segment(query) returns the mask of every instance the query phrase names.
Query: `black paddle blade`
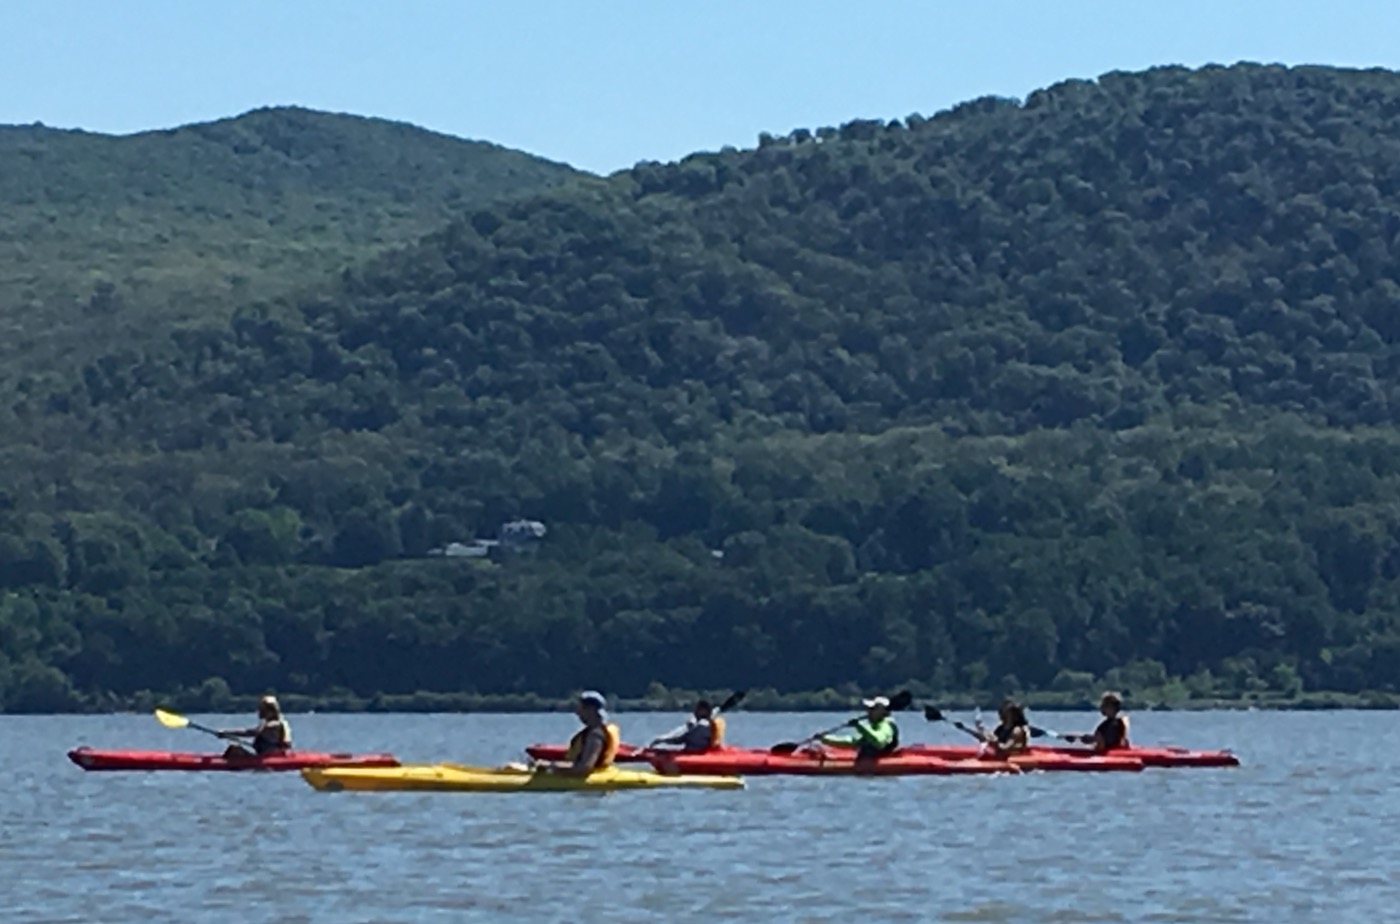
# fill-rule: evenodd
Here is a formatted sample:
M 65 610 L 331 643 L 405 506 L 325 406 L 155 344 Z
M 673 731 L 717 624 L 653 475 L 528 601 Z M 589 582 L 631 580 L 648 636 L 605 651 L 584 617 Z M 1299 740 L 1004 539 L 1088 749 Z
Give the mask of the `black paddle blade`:
M 719 707 L 719 711 L 723 712 L 727 712 L 733 709 L 741 703 L 747 692 L 743 690 L 733 692 L 727 699 L 725 699 Z
M 769 750 L 773 755 L 789 755 L 797 751 L 802 745 L 797 742 L 784 742 L 773 745 Z
M 974 729 L 969 727 L 960 721 L 952 721 L 951 723 L 956 728 L 979 740 L 979 741 L 984 740 L 982 735 Z
M 890 698 L 890 711 L 900 711 L 906 709 L 912 704 L 914 697 L 912 692 L 908 690 L 902 690 Z
M 945 717 L 939 709 L 933 706 L 925 706 L 923 712 L 926 720 L 932 722 L 943 721 Z

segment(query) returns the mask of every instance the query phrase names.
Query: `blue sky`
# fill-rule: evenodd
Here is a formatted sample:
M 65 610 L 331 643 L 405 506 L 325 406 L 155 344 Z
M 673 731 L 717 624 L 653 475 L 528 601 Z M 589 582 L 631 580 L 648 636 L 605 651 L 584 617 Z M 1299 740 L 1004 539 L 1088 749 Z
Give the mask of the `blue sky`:
M 1254 0 L 1054 0 L 993 2 L 772 0 L 593 0 L 457 0 L 199 0 L 0 0 L 0 123 L 32 123 L 123 133 L 230 116 L 259 106 L 289 104 L 398 119 L 459 136 L 489 140 L 604 173 L 643 160 L 673 160 L 693 151 L 754 144 L 759 132 L 831 125 L 854 119 L 927 114 L 987 93 L 1017 97 L 1060 80 L 1159 65 L 1250 61 L 1400 68 L 1400 2 L 1258 2 Z

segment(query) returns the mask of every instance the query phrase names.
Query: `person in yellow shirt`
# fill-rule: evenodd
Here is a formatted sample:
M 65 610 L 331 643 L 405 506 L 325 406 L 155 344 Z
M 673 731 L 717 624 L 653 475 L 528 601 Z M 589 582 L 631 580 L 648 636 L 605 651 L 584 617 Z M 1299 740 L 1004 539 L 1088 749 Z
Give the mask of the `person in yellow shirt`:
M 891 754 L 900 746 L 898 728 L 892 716 L 892 701 L 882 695 L 862 701 L 867 711 L 866 716 L 847 723 L 848 731 L 831 732 L 820 735 L 816 739 L 820 744 L 855 749 L 855 760 L 871 760 Z

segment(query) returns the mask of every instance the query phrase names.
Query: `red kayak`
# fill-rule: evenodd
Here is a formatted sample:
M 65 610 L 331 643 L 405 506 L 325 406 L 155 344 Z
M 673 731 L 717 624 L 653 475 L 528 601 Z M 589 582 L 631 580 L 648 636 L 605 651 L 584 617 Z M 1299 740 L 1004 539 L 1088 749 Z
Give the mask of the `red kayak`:
M 915 757 L 894 755 L 876 760 L 858 761 L 839 755 L 816 755 L 806 754 L 776 755 L 766 751 L 735 749 L 724 749 L 702 753 L 651 753 L 648 758 L 658 772 L 667 775 L 717 775 L 890 776 L 1016 773 L 1020 769 L 1002 761 L 957 761 L 928 756 Z
M 68 752 L 69 759 L 83 769 L 90 771 L 167 771 L 290 771 L 310 767 L 399 767 L 398 759 L 389 754 L 356 754 L 297 751 L 263 757 L 227 758 L 221 755 L 152 751 L 105 750 L 80 747 Z
M 902 752 L 874 760 L 857 761 L 837 751 L 797 752 L 780 756 L 767 751 L 732 748 L 696 753 L 648 752 L 647 759 L 662 774 L 745 775 L 844 775 L 877 776 L 985 774 L 1031 771 L 1076 771 L 1081 772 L 1142 771 L 1143 762 L 1129 758 L 1093 756 L 1089 757 L 1061 757 L 1031 754 L 1016 756 L 1006 760 L 991 758 L 972 758 L 954 759 Z
M 1105 756 L 1131 758 L 1140 762 L 1146 767 L 1161 768 L 1202 768 L 1239 766 L 1240 762 L 1237 756 L 1227 750 L 1200 751 L 1174 747 L 1134 747 L 1112 750 Z M 976 756 L 978 745 L 911 745 L 900 752 L 941 757 L 945 759 L 964 759 Z M 1050 747 L 1032 746 L 1030 755 L 1084 759 L 1098 756 L 1098 752 L 1089 747 Z
M 1136 760 L 1146 767 L 1162 768 L 1167 767 L 1231 767 L 1240 765 L 1238 757 L 1227 750 L 1199 751 L 1173 747 L 1132 747 L 1111 752 L 1108 756 Z M 978 745 L 911 745 L 898 751 L 900 755 L 937 757 L 952 761 L 978 758 Z M 1100 756 L 1090 747 L 1033 747 L 1029 753 L 1045 761 L 1064 759 L 1082 760 Z M 563 761 L 566 750 L 566 746 L 538 744 L 526 748 L 527 755 L 537 760 Z M 622 763 L 647 763 L 655 753 L 623 744 L 615 759 Z M 723 748 L 705 754 L 765 754 L 769 752 L 757 749 Z

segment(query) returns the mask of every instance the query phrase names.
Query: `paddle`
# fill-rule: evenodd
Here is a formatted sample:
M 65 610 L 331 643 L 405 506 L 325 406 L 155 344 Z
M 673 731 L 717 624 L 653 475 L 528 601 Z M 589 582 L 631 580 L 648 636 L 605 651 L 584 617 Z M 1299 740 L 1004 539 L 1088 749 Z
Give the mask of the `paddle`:
M 746 695 L 746 690 L 738 690 L 733 693 L 720 704 L 714 711 L 715 714 L 731 710 L 735 708 L 742 702 Z
M 1064 734 L 1051 730 L 1032 725 L 1028 727 L 1031 737 L 1051 737 L 1071 743 L 1091 743 L 1095 740 L 1093 735 L 1084 735 Z
M 923 711 L 925 719 L 931 722 L 946 721 L 958 729 L 982 741 L 982 736 L 979 732 L 959 721 L 946 717 L 937 707 L 931 706 L 925 706 Z
M 976 730 L 967 726 L 959 721 L 947 718 L 938 708 L 931 706 L 925 706 L 924 715 L 927 721 L 947 721 L 955 727 L 983 741 L 982 735 Z M 1031 725 L 1027 727 L 1031 738 L 1052 737 L 1073 743 L 1085 740 L 1092 741 L 1094 736 L 1086 736 L 1066 735 L 1047 729 Z
M 227 737 L 217 730 L 194 722 L 182 715 L 158 708 L 154 712 L 155 717 L 163 726 L 173 729 L 189 728 L 210 734 L 224 740 Z
M 808 744 L 826 735 L 831 734 L 850 726 L 860 719 L 852 719 L 832 728 L 819 732 L 800 742 L 781 742 L 771 747 L 769 752 L 775 755 L 786 755 L 791 754 Z M 903 690 L 891 697 L 889 709 L 892 712 L 905 710 L 913 703 L 913 693 L 907 690 Z

